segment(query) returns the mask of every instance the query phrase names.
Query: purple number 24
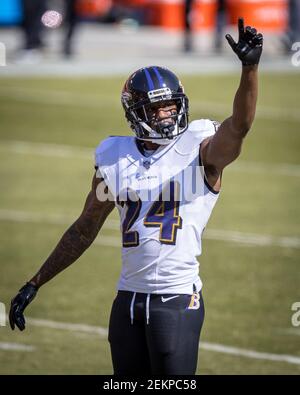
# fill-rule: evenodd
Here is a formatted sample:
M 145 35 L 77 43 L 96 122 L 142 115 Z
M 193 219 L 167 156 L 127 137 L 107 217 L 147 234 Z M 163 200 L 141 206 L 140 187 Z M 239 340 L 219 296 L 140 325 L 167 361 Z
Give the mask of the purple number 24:
M 179 182 L 169 181 L 168 199 L 163 199 L 166 195 L 165 190 L 160 193 L 158 199 L 152 204 L 145 217 L 143 223 L 145 227 L 160 227 L 159 238 L 160 242 L 164 244 L 174 245 L 176 244 L 177 230 L 182 228 L 182 219 L 179 214 L 179 208 L 180 204 L 179 197 Z M 142 205 L 142 203 L 140 199 L 134 191 L 128 189 L 127 197 L 133 193 L 136 197 L 132 199 L 127 198 L 127 202 L 117 199 L 118 204 L 122 206 L 127 205 L 127 210 L 125 218 L 122 225 L 122 237 L 123 247 L 133 247 L 139 245 L 139 236 L 138 231 L 132 231 L 130 229 L 139 216 Z

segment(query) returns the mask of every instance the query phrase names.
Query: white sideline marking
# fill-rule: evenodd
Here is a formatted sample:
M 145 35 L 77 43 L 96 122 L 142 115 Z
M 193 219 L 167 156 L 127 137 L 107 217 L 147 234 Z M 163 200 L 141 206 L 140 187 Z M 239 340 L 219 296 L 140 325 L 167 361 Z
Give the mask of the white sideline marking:
M 275 246 L 291 248 L 300 248 L 300 238 L 296 237 L 274 236 L 240 232 L 227 230 L 207 229 L 203 234 L 204 239 L 232 242 L 249 246 L 260 246 L 262 247 Z M 43 214 L 39 213 L 0 209 L 0 221 L 24 222 L 35 223 L 47 223 L 57 225 L 70 225 L 77 218 L 60 214 Z M 100 233 L 99 237 L 95 240 L 94 244 L 121 248 L 120 236 L 107 236 Z M 119 230 L 120 228 L 119 221 L 111 218 L 104 223 L 103 229 L 114 230 Z
M 12 99 L 24 102 L 53 104 L 59 106 L 64 105 L 78 107 L 99 108 L 99 103 L 102 99 L 102 97 L 98 95 L 86 94 L 82 95 L 75 92 L 52 90 L 42 90 L 29 88 L 9 87 L 2 87 L 0 95 L 6 98 L 9 97 Z M 298 109 L 294 108 L 290 108 L 282 109 L 282 108 L 258 106 L 256 117 L 271 120 L 287 120 L 299 122 L 300 120 L 300 115 Z M 231 107 L 227 104 L 215 102 L 205 102 L 194 100 L 191 106 L 193 110 L 195 109 L 208 112 L 222 116 L 230 116 Z M 105 100 L 105 104 L 109 105 L 114 104 L 118 104 L 118 101 L 114 98 L 107 97 Z
M 122 238 L 118 237 L 101 235 L 94 241 L 95 244 L 104 246 L 117 248 L 121 249 L 121 239 Z
M 294 237 L 278 237 L 269 235 L 265 235 L 240 232 L 227 230 L 207 229 L 203 235 L 204 239 L 227 241 L 245 244 L 247 245 L 264 246 L 275 246 L 293 248 L 300 248 L 300 238 Z
M 280 332 L 286 335 L 291 335 L 300 336 L 300 327 L 296 328 L 292 328 L 284 329 L 280 330 Z
M 54 329 L 59 329 L 71 331 L 76 332 L 92 333 L 95 334 L 105 337 L 109 334 L 108 333 L 107 329 L 100 327 L 83 324 L 79 324 L 59 322 L 49 320 L 41 319 L 29 318 L 25 320 L 29 324 L 34 326 L 43 327 Z
M 200 342 L 199 348 L 207 351 L 211 351 L 228 354 L 250 358 L 255 359 L 267 360 L 271 361 L 284 362 L 300 365 L 300 357 L 290 355 L 278 354 L 259 352 L 252 350 L 243 349 L 219 344 Z
M 4 152 L 11 152 L 19 154 L 44 156 L 64 158 L 73 158 L 93 161 L 94 151 L 93 149 L 85 147 L 79 147 L 67 145 L 62 145 L 50 143 L 29 142 L 23 141 L 8 140 L 6 141 L 2 140 L 0 143 L 0 150 Z M 287 176 L 293 176 L 300 177 L 300 165 L 295 164 L 281 163 L 272 164 L 272 163 L 247 162 L 240 160 L 231 165 L 225 172 L 235 171 L 239 172 L 258 173 L 267 172 L 265 173 Z
M 16 210 L 10 210 L 0 209 L 0 220 L 4 220 L 8 221 L 19 222 L 43 223 L 45 222 L 56 225 L 59 224 L 65 225 L 70 224 L 76 219 L 76 216 L 71 216 L 63 214 L 47 214 L 35 212 L 28 212 Z M 111 220 L 106 221 L 103 228 L 107 227 L 105 228 L 112 230 L 120 230 L 119 220 L 109 219 Z
M 250 358 L 255 359 L 259 359 L 272 361 L 285 362 L 300 365 L 300 357 L 292 356 L 293 355 L 275 354 L 267 353 L 227 346 L 219 344 L 203 342 L 200 342 L 199 348 L 207 351 L 211 351 L 228 354 Z M 101 327 L 82 324 L 65 323 L 47 320 L 39 319 L 28 318 L 27 321 L 30 325 L 55 329 L 59 329 L 66 330 L 73 332 L 82 332 L 100 335 L 100 336 L 107 337 L 109 331 L 105 328 Z
M 11 351 L 21 351 L 30 352 L 35 351 L 36 347 L 22 344 L 16 343 L 14 343 L 0 342 L 0 350 Z
M 24 141 L 19 141 L 9 140 L 7 141 L 1 141 L 0 146 L 0 151 L 8 151 L 13 152 L 19 154 L 24 154 L 45 156 L 65 158 L 77 158 L 90 160 L 93 159 L 93 150 L 89 148 L 72 146 L 68 145 L 62 145 L 51 143 L 28 142 Z

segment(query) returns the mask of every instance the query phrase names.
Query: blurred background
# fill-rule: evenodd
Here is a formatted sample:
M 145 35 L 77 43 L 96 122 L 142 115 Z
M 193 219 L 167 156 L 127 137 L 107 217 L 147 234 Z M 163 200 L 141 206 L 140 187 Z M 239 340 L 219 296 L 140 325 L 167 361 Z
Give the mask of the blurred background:
M 222 70 L 232 69 L 234 63 L 229 49 L 224 39 L 224 32 L 237 33 L 236 24 L 239 16 L 243 16 L 246 24 L 252 25 L 265 34 L 264 60 L 273 68 L 283 67 L 282 56 L 291 54 L 293 43 L 300 41 L 300 4 L 298 0 L 135 0 L 1 0 L 0 10 L 1 42 L 5 47 L 6 63 L 11 67 L 1 70 L 2 74 L 22 73 L 32 74 L 48 72 L 54 74 L 58 72 L 92 74 L 122 72 L 153 61 L 161 60 L 182 70 L 199 72 L 201 66 L 209 70 L 221 68 L 216 61 L 222 55 Z M 25 67 L 21 68 L 12 66 L 20 65 L 25 66 L 39 64 L 39 68 Z M 193 58 L 194 54 L 198 58 L 196 63 Z
M 111 374 L 112 370 L 107 334 L 109 315 L 120 270 L 120 237 L 117 213 L 113 212 L 91 248 L 72 266 L 40 290 L 39 295 L 27 310 L 28 326 L 25 332 L 12 332 L 1 315 L 18 289 L 36 272 L 65 230 L 80 213 L 93 176 L 93 152 L 98 143 L 110 134 L 130 134 L 120 103 L 120 93 L 125 80 L 135 69 L 148 65 L 166 66 L 178 74 L 190 99 L 190 119 L 209 118 L 220 122 L 231 114 L 233 98 L 239 82 L 241 65 L 223 37 L 228 32 L 237 40 L 237 20 L 240 16 L 264 34 L 264 51 L 260 67 L 260 89 L 256 120 L 245 142 L 241 157 L 224 172 L 222 192 L 204 236 L 203 255 L 199 258 L 206 312 L 197 374 L 300 374 L 300 322 L 295 314 L 300 306 L 299 250 L 300 246 L 299 210 L 300 144 L 299 128 L 300 122 L 300 0 L 57 0 L 1 0 L 0 5 L 0 277 L 0 374 Z

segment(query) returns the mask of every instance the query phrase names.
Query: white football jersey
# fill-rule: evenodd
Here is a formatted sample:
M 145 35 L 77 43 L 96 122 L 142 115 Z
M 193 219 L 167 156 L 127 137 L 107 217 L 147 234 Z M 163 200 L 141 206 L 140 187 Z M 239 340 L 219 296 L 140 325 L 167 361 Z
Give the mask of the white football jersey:
M 211 189 L 206 181 L 199 153 L 199 147 L 203 139 L 214 134 L 216 129 L 216 123 L 206 119 L 192 121 L 187 130 L 169 145 L 161 146 L 150 156 L 146 156 L 135 136 L 110 136 L 97 147 L 95 155 L 95 163 L 114 197 L 120 215 L 122 238 L 122 269 L 117 289 L 144 293 L 167 294 L 190 294 L 201 289 L 202 285 L 199 275 L 199 265 L 196 257 L 201 254 L 201 237 L 219 195 Z

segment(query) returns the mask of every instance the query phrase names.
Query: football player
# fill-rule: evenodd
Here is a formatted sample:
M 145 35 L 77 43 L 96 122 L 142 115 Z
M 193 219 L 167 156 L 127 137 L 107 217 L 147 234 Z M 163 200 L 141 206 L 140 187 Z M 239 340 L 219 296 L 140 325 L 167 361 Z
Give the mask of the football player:
M 189 123 L 188 115 L 189 103 L 181 83 L 175 74 L 166 68 L 155 66 L 139 69 L 128 78 L 123 89 L 121 99 L 125 115 L 135 136 L 110 136 L 97 147 L 95 157 L 96 172 L 81 215 L 65 233 L 54 250 L 33 278 L 23 286 L 12 301 L 9 317 L 12 330 L 16 326 L 21 330 L 25 329 L 24 309 L 35 297 L 39 288 L 79 258 L 92 243 L 110 212 L 116 207 L 120 215 L 122 235 L 122 269 L 110 317 L 109 334 L 114 374 L 196 374 L 200 333 L 204 318 L 204 305 L 197 257 L 201 252 L 201 236 L 219 195 L 222 170 L 238 157 L 244 140 L 254 120 L 258 87 L 258 65 L 262 51 L 263 37 L 253 27 L 245 27 L 241 18 L 238 23 L 239 37 L 236 43 L 230 35 L 225 36 L 242 63 L 241 80 L 234 99 L 232 114 L 220 124 L 207 119 L 195 120 Z

